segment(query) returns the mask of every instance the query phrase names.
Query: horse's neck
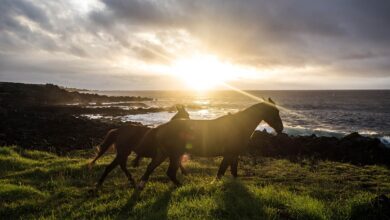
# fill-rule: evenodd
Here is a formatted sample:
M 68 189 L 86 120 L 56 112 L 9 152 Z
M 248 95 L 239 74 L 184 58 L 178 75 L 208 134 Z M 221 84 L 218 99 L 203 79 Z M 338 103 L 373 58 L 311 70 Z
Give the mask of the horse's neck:
M 180 115 L 177 114 L 175 115 L 171 118 L 171 121 L 174 120 L 181 118 Z
M 253 132 L 261 121 L 263 120 L 262 112 L 257 112 L 249 110 L 251 109 L 247 109 L 241 112 L 240 112 L 233 116 L 233 115 L 230 117 L 234 117 L 237 125 L 239 129 L 240 129 L 244 132 L 249 134 L 249 135 L 253 133 Z

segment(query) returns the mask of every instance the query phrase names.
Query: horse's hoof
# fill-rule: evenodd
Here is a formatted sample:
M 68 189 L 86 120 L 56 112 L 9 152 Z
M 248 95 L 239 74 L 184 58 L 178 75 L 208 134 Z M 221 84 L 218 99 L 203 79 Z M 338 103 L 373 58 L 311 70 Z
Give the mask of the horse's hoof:
M 88 162 L 87 168 L 88 166 L 88 170 L 92 170 L 94 163 L 90 162 L 89 164 Z
M 146 184 L 146 181 L 142 181 L 137 185 L 137 189 L 141 191 L 143 190 Z
M 220 181 L 221 181 L 221 177 L 217 177 L 211 181 L 210 184 L 214 184 Z
M 139 166 L 139 162 L 137 161 L 133 161 L 132 163 L 132 167 L 135 168 Z
M 88 190 L 88 194 L 91 196 L 98 196 L 99 188 L 96 188 L 95 186 L 95 188 Z
M 130 181 L 129 183 L 130 187 L 135 188 L 137 187 L 137 185 L 135 181 Z

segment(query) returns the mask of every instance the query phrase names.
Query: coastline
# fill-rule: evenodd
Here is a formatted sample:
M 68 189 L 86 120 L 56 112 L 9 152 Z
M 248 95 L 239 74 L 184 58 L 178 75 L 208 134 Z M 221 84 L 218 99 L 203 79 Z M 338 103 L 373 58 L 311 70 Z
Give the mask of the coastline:
M 174 106 L 162 108 L 152 108 L 145 106 L 126 109 L 111 106 L 105 107 L 103 103 L 89 103 L 85 105 L 73 104 L 75 100 L 64 105 L 46 102 L 42 105 L 42 97 L 38 102 L 26 104 L 23 98 L 30 100 L 29 95 L 24 97 L 19 95 L 17 101 L 9 102 L 3 105 L 0 135 L 0 145 L 17 145 L 25 148 L 52 151 L 62 154 L 72 150 L 87 149 L 93 148 L 101 142 L 106 132 L 111 129 L 119 127 L 125 124 L 139 126 L 142 121 L 123 121 L 122 117 L 133 115 L 147 116 L 151 113 L 159 114 L 165 112 L 174 110 Z M 342 162 L 350 162 L 360 164 L 390 164 L 386 158 L 390 157 L 390 150 L 378 138 L 362 136 L 354 132 L 335 137 L 310 133 L 305 131 L 307 135 L 297 135 L 287 126 L 286 130 L 287 134 L 280 136 L 274 136 L 271 129 L 263 124 L 252 136 L 250 150 L 259 156 L 280 157 L 290 158 L 302 156 L 309 157 L 316 157 L 320 159 L 329 159 Z M 67 91 L 48 84 L 43 91 L 45 97 L 54 90 L 59 90 L 55 93 L 67 97 Z M 94 95 L 95 99 L 103 98 L 110 102 L 117 101 L 124 96 L 115 97 Z M 137 97 L 135 105 L 140 106 L 139 100 L 154 100 L 150 98 L 141 98 Z M 103 115 L 94 120 L 84 116 L 89 115 Z M 31 85 L 25 87 L 18 85 L 21 90 L 31 91 Z M 76 91 L 69 94 L 80 97 Z M 2 103 L 10 99 L 2 99 Z M 125 97 L 125 101 L 132 99 Z M 32 92 L 24 92 L 28 95 Z M 343 155 L 341 158 L 336 155 Z

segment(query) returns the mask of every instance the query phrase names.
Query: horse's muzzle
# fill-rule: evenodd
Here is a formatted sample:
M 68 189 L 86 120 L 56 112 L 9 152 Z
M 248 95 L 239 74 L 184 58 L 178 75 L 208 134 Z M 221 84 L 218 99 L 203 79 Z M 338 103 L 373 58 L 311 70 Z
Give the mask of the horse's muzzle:
M 275 130 L 277 134 L 282 134 L 284 128 L 283 125 L 281 126 L 276 129 Z

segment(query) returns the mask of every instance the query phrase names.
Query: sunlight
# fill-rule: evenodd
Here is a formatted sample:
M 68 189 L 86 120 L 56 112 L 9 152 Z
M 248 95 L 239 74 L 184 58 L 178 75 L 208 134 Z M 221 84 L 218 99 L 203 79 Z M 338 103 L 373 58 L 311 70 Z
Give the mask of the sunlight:
M 179 59 L 173 62 L 171 69 L 172 73 L 184 81 L 190 88 L 195 90 L 202 91 L 214 89 L 223 83 L 227 81 L 231 80 L 235 78 L 235 67 L 231 64 L 224 62 L 220 61 L 217 57 L 210 55 L 199 55 L 189 58 Z
M 304 120 L 309 121 L 314 124 L 320 124 L 319 122 L 314 119 L 310 118 L 303 114 L 299 113 L 298 112 L 287 108 L 280 105 L 281 104 L 276 104 L 277 108 L 281 111 L 284 111 L 288 113 L 296 116 Z M 263 98 L 258 97 L 247 92 L 243 90 L 237 88 L 226 83 L 223 83 L 223 86 L 237 92 L 250 98 L 256 101 L 260 102 L 264 101 L 264 103 L 269 105 L 270 103 L 265 100 L 263 100 Z

